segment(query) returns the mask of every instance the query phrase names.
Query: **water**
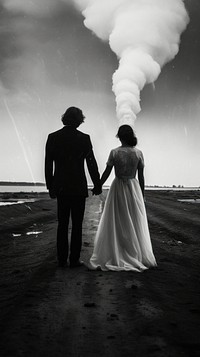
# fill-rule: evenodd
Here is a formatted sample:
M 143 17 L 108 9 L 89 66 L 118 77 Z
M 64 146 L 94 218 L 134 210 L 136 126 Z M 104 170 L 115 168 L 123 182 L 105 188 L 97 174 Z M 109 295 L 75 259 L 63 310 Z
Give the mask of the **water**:
M 10 186 L 10 185 L 8 186 L 0 185 L 0 193 L 8 192 L 9 193 L 13 193 L 18 192 L 16 193 L 23 192 L 29 193 L 34 192 L 40 193 L 43 192 L 47 192 L 46 186 L 35 186 L 37 185 L 29 186 L 20 186 L 16 185 Z
M 200 199 L 178 199 L 178 201 L 182 202 L 193 203 L 200 203 Z
M 37 193 L 48 192 L 46 188 L 46 186 L 39 186 L 35 185 L 31 186 L 22 186 L 14 185 L 12 186 L 0 185 L 0 193 L 21 193 L 19 192 L 27 193 Z M 193 191 L 200 190 L 200 187 L 149 187 L 144 188 L 147 190 L 152 190 L 181 191 Z M 22 198 L 18 199 L 11 198 L 10 200 L 7 199 L 3 200 L 3 198 L 0 202 L 0 206 L 13 205 L 17 204 L 21 204 L 29 202 L 33 202 L 37 200 L 36 198 L 30 198 L 26 199 Z M 107 190 L 111 187 L 110 186 L 106 185 L 102 187 L 106 190 Z M 191 203 L 192 202 L 194 202 L 199 203 L 199 199 L 195 200 L 191 199 Z M 87 189 L 91 189 L 93 186 L 89 185 Z M 186 201 L 189 202 L 190 198 Z
M 39 186 L 35 185 L 31 186 L 20 186 L 16 185 L 10 186 L 6 186 L 0 185 L 0 193 L 9 192 L 7 193 L 24 192 L 28 193 L 35 192 L 39 193 L 43 192 L 47 192 L 46 186 Z M 144 188 L 146 189 L 144 190 L 164 190 L 183 191 L 193 191 L 200 190 L 200 187 L 152 187 L 148 186 Z M 104 185 L 103 187 L 104 189 L 108 189 L 111 187 L 108 185 Z M 88 186 L 89 190 L 90 189 L 94 187 L 91 185 Z
M 158 190 L 158 191 L 160 190 L 165 191 L 163 190 L 168 191 L 196 191 L 200 190 L 200 187 L 152 187 L 148 186 L 144 188 L 146 189 L 144 190 Z
M 13 205 L 27 203 L 34 202 L 40 199 L 31 198 L 29 199 L 19 199 L 21 200 L 14 199 L 6 200 L 8 199 L 0 201 L 0 206 L 4 206 Z
M 4 185 L 0 185 L 0 193 L 38 193 L 47 192 L 46 186 L 39 186 L 35 185 L 29 186 L 9 185 L 8 186 Z M 0 207 L 3 206 L 14 205 L 18 204 L 22 204 L 27 203 L 34 202 L 39 199 L 37 198 L 24 198 L 18 197 L 20 198 L 15 198 L 11 197 L 6 199 L 7 198 L 2 197 L 0 200 Z

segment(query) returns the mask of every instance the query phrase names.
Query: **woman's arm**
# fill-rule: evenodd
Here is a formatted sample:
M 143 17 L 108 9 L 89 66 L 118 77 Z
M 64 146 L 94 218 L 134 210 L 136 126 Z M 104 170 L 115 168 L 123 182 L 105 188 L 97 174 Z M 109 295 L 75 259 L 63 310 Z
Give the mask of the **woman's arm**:
M 138 178 L 141 189 L 143 196 L 144 198 L 144 189 L 145 185 L 144 178 L 144 168 L 141 166 L 139 166 L 138 169 Z
M 112 166 L 107 165 L 106 168 L 103 173 L 100 180 L 102 185 L 103 187 L 103 185 L 110 175 L 110 174 L 112 170 Z

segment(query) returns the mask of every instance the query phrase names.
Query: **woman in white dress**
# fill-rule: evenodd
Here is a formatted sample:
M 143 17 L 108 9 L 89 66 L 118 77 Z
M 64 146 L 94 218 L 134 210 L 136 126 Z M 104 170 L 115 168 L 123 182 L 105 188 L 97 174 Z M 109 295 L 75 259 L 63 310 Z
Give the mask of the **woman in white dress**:
M 94 242 L 94 247 L 92 256 L 90 259 L 90 269 L 100 269 L 104 271 L 134 271 L 141 272 L 149 268 L 157 265 L 152 248 L 143 196 L 144 196 L 144 178 L 143 174 L 144 166 L 144 161 L 142 152 L 135 147 L 137 143 L 137 139 L 132 128 L 128 125 L 123 125 L 119 128 L 117 136 L 121 142 L 121 146 L 115 149 L 111 150 L 108 160 L 106 168 L 102 175 L 101 180 L 102 186 L 109 176 L 113 167 L 115 170 L 115 177 L 109 190 Z M 136 178 L 137 173 L 138 181 Z

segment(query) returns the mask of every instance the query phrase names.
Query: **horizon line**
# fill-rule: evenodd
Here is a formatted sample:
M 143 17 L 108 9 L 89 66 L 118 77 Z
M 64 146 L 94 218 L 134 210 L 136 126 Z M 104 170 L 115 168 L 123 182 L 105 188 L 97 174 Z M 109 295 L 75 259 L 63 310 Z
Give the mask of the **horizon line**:
M 0 186 L 4 186 L 8 185 L 13 186 L 23 185 L 32 186 L 46 186 L 46 183 L 44 182 L 36 181 L 38 182 L 24 181 L 10 181 L 2 180 L 4 181 L 0 181 Z M 200 188 L 200 185 L 193 186 L 177 185 L 160 185 L 154 184 L 156 185 L 145 185 L 145 187 L 150 188 L 190 188 L 188 187 L 195 188 Z M 92 184 L 88 184 L 88 188 L 92 188 L 93 186 Z M 103 187 L 110 187 L 110 185 L 103 185 Z

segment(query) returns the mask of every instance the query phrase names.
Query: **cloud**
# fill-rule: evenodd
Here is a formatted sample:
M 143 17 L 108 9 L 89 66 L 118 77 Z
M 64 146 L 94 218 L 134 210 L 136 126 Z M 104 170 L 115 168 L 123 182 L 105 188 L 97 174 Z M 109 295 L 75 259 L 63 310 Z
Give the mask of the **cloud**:
M 119 67 L 113 76 L 113 90 L 116 96 L 116 106 L 117 114 L 120 124 L 126 123 L 133 125 L 135 119 L 140 110 L 140 92 L 146 84 L 154 82 L 158 77 L 163 66 L 174 58 L 178 52 L 179 48 L 181 34 L 185 29 L 189 21 L 189 18 L 182 0 L 92 0 L 84 0 L 84 8 L 80 0 L 75 0 L 76 4 L 79 5 L 85 18 L 84 22 L 85 26 L 91 30 L 99 37 L 103 40 L 108 40 L 111 48 L 119 59 Z
M 47 14 L 48 15 L 49 14 L 57 8 L 57 3 L 53 0 L 41 0 L 43 1 L 37 0 L 3 0 L 3 4 L 4 8 L 11 12 L 16 13 L 22 12 L 26 14 L 30 14 L 38 16 L 43 16 Z
M 52 75 L 52 82 L 57 80 L 62 82 L 65 76 L 61 72 L 66 65 L 67 59 L 65 55 L 69 56 L 69 52 L 73 53 L 73 49 L 69 37 L 69 30 L 73 28 L 73 24 L 70 15 L 74 15 L 72 8 L 71 1 L 36 0 L 32 1 L 28 0 L 6 0 L 1 3 L 2 9 L 0 13 L 1 28 L 0 39 L 1 52 L 0 53 L 1 79 L 2 85 L 6 90 L 15 91 L 19 91 L 21 86 L 27 87 L 34 86 L 40 87 L 42 82 L 50 83 Z M 67 52 L 67 46 L 70 51 Z M 23 87 L 22 91 L 26 90 Z

